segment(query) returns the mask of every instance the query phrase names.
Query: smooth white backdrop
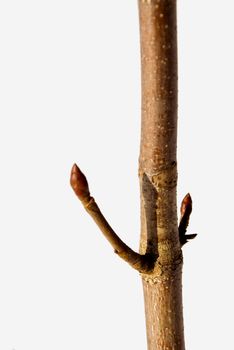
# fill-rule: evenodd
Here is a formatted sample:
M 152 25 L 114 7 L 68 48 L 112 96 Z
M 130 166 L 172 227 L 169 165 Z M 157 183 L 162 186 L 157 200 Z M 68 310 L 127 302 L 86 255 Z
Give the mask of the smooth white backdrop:
M 138 249 L 139 233 L 139 193 L 137 176 L 140 129 L 140 76 L 139 35 L 137 5 L 136 0 L 100 1 L 49 0 L 31 1 L 2 0 L 0 4 L 0 251 L 0 350 L 37 350 L 146 349 L 143 302 L 140 277 L 117 257 L 75 197 L 69 186 L 69 173 L 73 162 L 77 162 L 88 177 L 92 193 L 110 222 L 122 238 L 134 249 Z M 199 232 L 196 240 L 184 247 L 184 311 L 187 350 L 234 349 L 232 317 L 234 311 L 233 294 L 233 175 L 234 54 L 233 33 L 233 1 L 199 0 L 179 0 L 178 7 L 179 74 L 179 115 L 178 156 L 179 174 L 178 203 L 189 190 L 193 198 L 194 206 L 189 233 Z

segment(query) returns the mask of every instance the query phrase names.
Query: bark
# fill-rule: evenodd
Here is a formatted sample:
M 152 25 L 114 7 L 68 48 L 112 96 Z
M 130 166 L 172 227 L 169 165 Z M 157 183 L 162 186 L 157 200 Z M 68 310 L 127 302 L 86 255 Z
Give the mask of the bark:
M 176 18 L 176 0 L 139 0 L 140 31 L 141 43 L 142 100 L 142 112 L 141 145 L 139 163 L 139 174 L 141 190 L 141 233 L 140 250 L 141 254 L 150 253 L 157 255 L 157 260 L 153 271 L 149 274 L 142 274 L 145 308 L 148 350 L 184 350 L 182 299 L 182 254 L 178 231 L 176 197 L 177 171 L 176 153 L 177 131 L 177 41 Z
M 192 201 L 190 195 L 186 195 L 182 202 L 180 223 L 178 228 L 176 197 L 177 175 L 177 161 L 176 156 L 177 136 L 177 41 L 176 0 L 138 0 L 139 6 L 141 49 L 142 112 L 141 141 L 139 163 L 139 173 L 141 200 L 141 228 L 140 253 L 135 252 L 123 242 L 110 226 L 90 193 L 87 179 L 75 163 L 72 169 L 70 183 L 75 193 L 88 213 L 96 223 L 117 254 L 134 268 L 141 272 L 144 294 L 148 350 L 185 350 L 184 339 L 182 301 L 182 270 L 183 260 L 181 247 L 189 240 L 194 238 L 197 234 L 186 234 L 189 219 L 192 209 Z

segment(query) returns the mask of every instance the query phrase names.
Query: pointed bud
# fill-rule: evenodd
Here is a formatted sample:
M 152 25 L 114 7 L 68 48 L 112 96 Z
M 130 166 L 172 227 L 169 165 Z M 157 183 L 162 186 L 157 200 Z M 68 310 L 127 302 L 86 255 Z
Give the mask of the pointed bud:
M 178 231 L 179 229 L 179 235 L 181 246 L 183 246 L 189 240 L 193 239 L 198 235 L 196 234 L 190 234 L 186 235 L 187 228 L 189 224 L 189 221 L 190 215 L 192 211 L 192 200 L 190 194 L 188 193 L 184 198 L 181 204 L 180 213 L 181 211 L 181 216 Z
M 70 182 L 71 186 L 78 197 L 82 202 L 85 201 L 89 200 L 90 196 L 90 194 L 87 180 L 86 179 L 85 175 L 84 175 L 76 164 L 74 164 L 72 168 L 71 173 Z
M 191 214 L 192 210 L 192 199 L 189 193 L 184 197 L 184 198 L 181 204 L 180 212 L 181 214 L 181 218 L 183 217 L 185 213 L 189 216 Z

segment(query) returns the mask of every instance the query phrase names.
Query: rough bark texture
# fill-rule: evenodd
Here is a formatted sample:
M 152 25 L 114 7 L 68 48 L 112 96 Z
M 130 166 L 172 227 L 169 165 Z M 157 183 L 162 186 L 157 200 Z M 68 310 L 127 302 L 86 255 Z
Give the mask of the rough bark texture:
M 141 190 L 141 230 L 140 253 L 156 255 L 157 259 L 153 272 L 142 274 L 145 304 L 148 350 L 184 350 L 182 299 L 182 286 L 181 282 L 182 266 L 182 254 L 178 231 L 176 197 L 177 173 L 176 153 L 177 131 L 177 41 L 176 18 L 176 0 L 139 0 L 140 29 L 141 45 L 142 97 L 142 116 L 141 145 L 139 163 L 139 174 Z

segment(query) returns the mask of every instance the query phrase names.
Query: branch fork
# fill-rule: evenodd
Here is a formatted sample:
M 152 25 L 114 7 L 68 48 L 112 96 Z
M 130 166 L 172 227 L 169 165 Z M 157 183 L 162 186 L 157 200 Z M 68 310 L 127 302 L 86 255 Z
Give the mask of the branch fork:
M 88 182 L 85 176 L 76 164 L 74 164 L 71 171 L 70 184 L 78 198 L 81 202 L 86 210 L 96 223 L 100 229 L 103 234 L 109 242 L 114 249 L 114 252 L 117 254 L 131 266 L 135 269 L 142 273 L 149 273 L 153 270 L 155 262 L 155 256 L 152 254 L 145 254 L 143 255 L 136 252 L 126 245 L 115 232 L 105 218 L 102 213 L 94 199 L 90 194 Z
M 153 272 L 157 258 L 156 254 L 150 253 L 140 254 L 134 251 L 122 241 L 112 228 L 100 210 L 95 200 L 90 194 L 88 182 L 85 176 L 76 164 L 74 164 L 71 171 L 70 182 L 72 188 L 88 213 L 96 223 L 105 237 L 109 242 L 113 248 L 115 253 L 128 263 L 132 267 L 142 273 L 149 273 Z M 186 234 L 187 229 L 189 222 L 189 218 L 192 211 L 192 200 L 190 194 L 187 194 L 184 198 L 181 205 L 181 217 L 179 227 L 179 238 L 182 247 L 188 240 L 195 238 L 198 234 Z

